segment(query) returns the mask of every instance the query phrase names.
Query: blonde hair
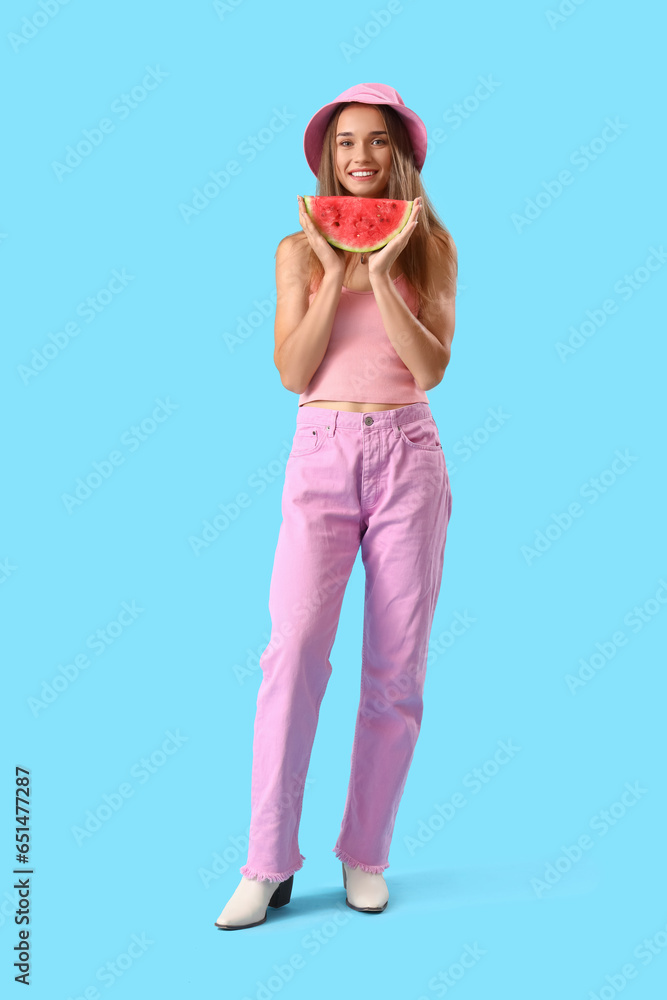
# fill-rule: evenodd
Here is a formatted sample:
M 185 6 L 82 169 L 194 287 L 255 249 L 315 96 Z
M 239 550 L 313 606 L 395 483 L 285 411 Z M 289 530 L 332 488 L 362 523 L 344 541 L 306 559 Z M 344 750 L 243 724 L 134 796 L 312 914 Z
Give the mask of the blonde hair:
M 445 281 L 451 294 L 455 296 L 458 270 L 457 253 L 452 236 L 436 212 L 424 189 L 419 172 L 414 163 L 412 148 L 408 133 L 399 114 L 389 105 L 370 105 L 378 110 L 383 119 L 392 155 L 390 176 L 385 197 L 406 200 L 423 199 L 418 224 L 413 231 L 406 246 L 398 257 L 404 274 L 416 292 L 420 308 L 434 300 L 433 269 L 434 259 L 445 272 Z M 317 180 L 317 195 L 332 196 L 348 194 L 337 178 L 335 167 L 337 123 L 341 113 L 348 106 L 357 102 L 346 102 L 338 107 L 331 119 L 324 134 L 322 154 Z M 307 270 L 310 289 L 318 286 L 324 274 L 324 268 L 316 253 L 310 246 Z M 331 247 L 346 263 L 344 284 L 353 259 L 346 259 L 345 251 Z

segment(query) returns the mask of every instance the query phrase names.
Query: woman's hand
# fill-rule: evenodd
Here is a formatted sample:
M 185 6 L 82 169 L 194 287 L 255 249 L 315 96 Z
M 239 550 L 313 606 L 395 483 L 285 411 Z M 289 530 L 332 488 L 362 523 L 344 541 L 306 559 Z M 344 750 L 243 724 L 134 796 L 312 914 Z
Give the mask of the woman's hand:
M 299 220 L 313 250 L 317 255 L 324 268 L 325 274 L 332 273 L 343 275 L 345 270 L 345 263 L 319 231 L 308 213 L 302 197 L 297 195 L 299 207 Z
M 371 253 L 368 258 L 369 278 L 372 284 L 372 279 L 389 273 L 394 263 L 406 245 L 417 224 L 421 208 L 421 198 L 416 198 L 413 202 L 412 210 L 405 227 L 383 247 L 379 250 Z

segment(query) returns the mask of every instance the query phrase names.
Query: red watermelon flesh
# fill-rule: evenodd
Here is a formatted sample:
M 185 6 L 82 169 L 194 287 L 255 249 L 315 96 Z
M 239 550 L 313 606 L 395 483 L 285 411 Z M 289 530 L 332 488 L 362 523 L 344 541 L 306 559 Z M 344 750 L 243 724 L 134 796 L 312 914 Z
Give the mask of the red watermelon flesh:
M 405 227 L 412 209 L 413 201 L 355 196 L 303 196 L 306 208 L 316 227 L 329 243 L 344 250 L 356 252 L 369 252 L 381 248 Z

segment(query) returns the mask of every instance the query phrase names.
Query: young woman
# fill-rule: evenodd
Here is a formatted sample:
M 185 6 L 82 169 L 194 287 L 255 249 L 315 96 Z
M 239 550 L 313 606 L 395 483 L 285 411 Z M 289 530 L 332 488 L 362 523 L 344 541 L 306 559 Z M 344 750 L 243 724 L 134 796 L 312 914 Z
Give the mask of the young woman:
M 306 158 L 318 181 L 318 194 L 414 200 L 407 226 L 379 251 L 363 255 L 334 248 L 319 234 L 299 197 L 300 231 L 281 240 L 276 253 L 277 298 L 274 360 L 284 387 L 300 395 L 295 434 L 285 473 L 281 522 L 270 587 L 271 640 L 259 660 L 262 671 L 254 729 L 249 850 L 241 881 L 216 922 L 221 929 L 239 929 L 263 924 L 269 907 L 289 902 L 294 874 L 303 865 L 297 839 L 304 789 L 321 703 L 332 669 L 329 661 L 347 582 L 360 546 L 366 575 L 360 696 L 346 805 L 334 853 L 341 860 L 347 905 L 364 912 L 383 912 L 389 897 L 384 877 L 394 825 L 421 724 L 428 644 L 439 591 L 452 498 L 444 455 L 426 394 L 443 380 L 454 330 L 457 257 L 453 240 L 426 198 L 419 175 L 426 155 L 426 127 L 394 89 L 378 83 L 352 87 L 312 116 L 303 138 Z

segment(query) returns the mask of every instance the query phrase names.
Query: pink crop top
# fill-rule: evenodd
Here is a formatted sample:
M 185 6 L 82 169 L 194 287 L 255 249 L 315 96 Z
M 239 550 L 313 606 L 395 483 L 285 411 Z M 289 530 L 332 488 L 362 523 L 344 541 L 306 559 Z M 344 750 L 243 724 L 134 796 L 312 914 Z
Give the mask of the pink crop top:
M 429 402 L 425 391 L 418 387 L 412 374 L 399 357 L 387 335 L 373 291 L 356 291 L 343 286 L 334 320 L 326 353 L 306 389 L 299 395 L 299 406 L 307 402 L 320 399 L 327 400 L 409 404 L 413 402 Z M 416 294 L 404 275 L 400 275 L 393 281 L 414 315 L 417 311 Z M 309 304 L 315 294 L 313 290 L 309 296 Z

